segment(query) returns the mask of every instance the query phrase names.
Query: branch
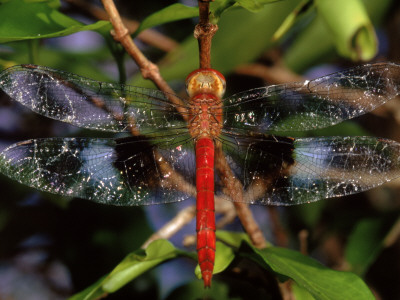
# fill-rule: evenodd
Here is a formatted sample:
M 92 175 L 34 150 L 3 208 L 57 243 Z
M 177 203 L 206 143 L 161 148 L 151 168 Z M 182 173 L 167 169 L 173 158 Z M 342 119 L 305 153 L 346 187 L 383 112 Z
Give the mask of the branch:
M 115 40 L 120 43 L 140 68 L 143 78 L 152 80 L 160 90 L 166 93 L 169 100 L 176 105 L 176 108 L 186 122 L 188 118 L 186 109 L 180 99 L 174 95 L 174 91 L 169 86 L 165 80 L 161 76 L 158 66 L 147 59 L 135 44 L 129 34 L 128 30 L 123 23 L 116 7 L 112 0 L 102 0 L 103 5 L 109 16 L 110 21 L 115 29 L 111 32 Z
M 199 24 L 196 25 L 194 32 L 194 37 L 198 40 L 199 48 L 199 52 L 200 68 L 211 68 L 211 45 L 212 39 L 214 35 L 218 29 L 218 26 L 209 22 L 209 2 L 213 0 L 198 0 L 199 8 Z
M 298 234 L 299 243 L 300 245 L 300 252 L 304 255 L 308 255 L 308 243 L 307 238 L 308 240 L 309 233 L 306 229 L 302 229 Z
M 277 208 L 274 206 L 268 206 L 267 208 L 271 221 L 271 229 L 275 237 L 276 241 L 276 245 L 280 247 L 287 247 L 289 243 L 289 238 L 286 231 L 285 230 L 280 221 L 280 217 Z
M 267 244 L 262 232 L 257 223 L 254 219 L 252 214 L 247 204 L 243 203 L 245 198 L 243 191 L 243 187 L 239 180 L 235 177 L 229 165 L 226 160 L 225 156 L 223 152 L 221 142 L 216 141 L 215 154 L 215 168 L 217 171 L 222 182 L 225 187 L 223 191 L 228 197 L 234 201 L 234 205 L 236 209 L 237 214 L 245 230 L 249 236 L 254 246 L 258 248 L 265 248 Z
M 194 219 L 196 215 L 196 208 L 194 205 L 185 208 L 182 210 L 172 219 L 156 232 L 147 239 L 141 247 L 141 248 L 145 249 L 152 241 L 159 239 L 169 239 L 186 225 Z M 215 195 L 216 207 L 216 212 L 223 214 L 222 220 L 216 225 L 218 229 L 233 221 L 236 216 L 235 212 L 232 208 L 232 202 L 228 201 L 227 200 Z M 184 238 L 183 243 L 184 247 L 188 247 L 196 243 L 196 236 L 195 234 L 189 235 Z M 197 195 L 190 193 L 191 196 L 195 197 Z
M 160 229 L 152 235 L 146 241 L 140 248 L 144 249 L 153 241 L 159 239 L 168 239 L 172 236 L 192 220 L 196 215 L 196 207 L 193 205 L 191 205 L 182 210 L 172 219 Z

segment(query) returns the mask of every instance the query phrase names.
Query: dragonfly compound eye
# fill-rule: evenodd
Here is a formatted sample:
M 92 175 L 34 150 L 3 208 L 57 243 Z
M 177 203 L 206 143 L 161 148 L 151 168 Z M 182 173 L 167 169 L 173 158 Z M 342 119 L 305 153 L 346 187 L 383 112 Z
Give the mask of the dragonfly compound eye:
M 218 98 L 222 98 L 223 94 L 224 94 L 226 85 L 224 76 L 219 72 L 213 69 L 198 69 L 188 74 L 186 81 L 186 89 L 190 98 L 199 94 L 212 94 L 218 97 Z

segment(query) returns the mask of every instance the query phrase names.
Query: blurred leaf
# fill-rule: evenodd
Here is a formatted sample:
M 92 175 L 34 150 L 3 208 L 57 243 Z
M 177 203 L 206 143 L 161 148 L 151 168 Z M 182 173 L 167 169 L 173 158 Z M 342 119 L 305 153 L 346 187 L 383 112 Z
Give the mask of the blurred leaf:
M 199 13 L 197 7 L 190 7 L 179 3 L 175 3 L 167 7 L 152 14 L 143 20 L 135 33 L 135 35 L 146 29 L 163 24 L 179 20 L 190 18 L 197 17 Z
M 106 295 L 106 292 L 100 288 L 101 285 L 106 276 L 104 276 L 96 282 L 88 287 L 84 290 L 76 294 L 69 298 L 67 299 L 72 300 L 85 300 L 96 299 L 100 299 Z
M 198 17 L 199 13 L 198 7 L 190 7 L 179 3 L 175 3 L 160 10 L 152 14 L 143 20 L 140 25 L 135 34 L 136 35 L 146 29 L 167 23 L 180 20 L 191 18 Z M 211 20 L 215 23 L 218 21 L 222 13 L 236 3 L 250 11 L 256 12 L 262 9 L 264 5 L 270 3 L 279 1 L 281 0 L 216 0 L 211 3 L 210 8 Z
M 220 242 L 216 242 L 216 254 L 214 268 L 214 274 L 219 273 L 225 270 L 233 260 L 235 256 L 235 255 L 232 248 Z
M 246 243 L 242 243 L 239 254 L 249 258 L 268 269 L 272 270 L 276 275 L 292 279 L 300 286 L 304 288 L 316 299 L 324 299 L 328 300 L 341 299 L 374 299 L 374 297 L 364 282 L 356 275 L 349 272 L 335 271 L 327 268 L 318 262 L 298 252 L 284 248 L 272 247 L 260 250 L 253 247 Z
M 272 46 L 272 35 L 280 25 L 289 12 L 293 10 L 300 0 L 282 1 L 264 7 L 260 12 L 255 14 L 240 8 L 228 11 L 224 14 L 219 23 L 219 30 L 214 37 L 212 48 L 212 63 L 213 67 L 223 73 L 228 73 L 234 69 L 237 65 L 255 60 L 263 52 L 268 48 Z M 198 45 L 196 39 L 191 36 L 184 41 L 178 49 L 169 53 L 159 64 L 162 75 L 166 80 L 182 80 L 192 71 L 198 67 Z M 138 86 L 148 87 L 153 86 L 150 82 L 143 80 L 139 74 L 132 80 L 131 84 Z
M 139 250 L 127 256 L 107 277 L 102 284 L 102 289 L 107 292 L 114 292 L 130 281 L 157 265 L 163 262 L 179 255 L 180 251 L 173 246 L 168 240 L 156 240 L 145 249 L 146 255 L 141 254 L 142 250 Z
M 284 60 L 286 65 L 292 70 L 298 73 L 300 73 L 311 66 L 319 63 L 328 61 L 337 55 L 332 34 L 327 28 L 320 14 L 304 29 L 300 32 L 296 32 L 296 38 L 284 54 Z M 390 6 L 393 1 L 389 0 L 376 1 L 374 0 L 363 0 L 367 12 L 372 22 L 376 24 L 382 21 Z M 314 45 L 311 48 L 310 45 Z
M 316 130 L 310 131 L 307 132 L 307 136 L 330 136 L 335 135 L 356 136 L 362 136 L 369 135 L 369 134 L 361 125 L 351 120 L 350 121 L 346 121 L 333 126 L 328 127 Z
M 315 227 L 318 223 L 321 218 L 323 212 L 328 203 L 331 199 L 323 199 L 323 200 L 315 202 L 310 203 L 306 205 L 301 205 L 291 206 L 289 209 L 295 217 L 301 220 L 304 225 L 311 229 Z
M 63 36 L 82 31 L 88 30 L 101 31 L 105 29 L 110 30 L 112 25 L 107 21 L 100 21 L 89 25 L 85 25 L 63 14 L 54 8 L 54 1 L 35 1 L 13 0 L 1 4 L 0 9 L 0 18 L 1 22 L 0 31 L 0 43 L 4 43 L 14 41 L 33 39 L 37 39 Z
M 300 286 L 294 282 L 291 286 L 292 290 L 296 300 L 315 300 L 315 298 L 304 288 Z
M 55 69 L 71 72 L 82 76 L 101 81 L 117 81 L 117 76 L 110 72 L 104 72 L 104 64 L 98 62 L 107 62 L 110 58 L 109 48 L 105 46 L 100 47 L 92 51 L 68 51 L 61 48 L 55 48 L 46 43 L 41 46 L 38 52 L 38 65 L 50 66 Z M 14 65 L 31 63 L 28 55 L 27 55 L 29 43 L 20 41 L 8 43 L 7 46 L 11 49 L 9 52 L 1 54 L 0 69 L 5 69 Z
M 252 12 L 257 12 L 261 10 L 265 4 L 269 4 L 275 2 L 280 1 L 282 0 L 235 0 L 239 5 L 248 10 Z
M 319 129 L 312 130 L 306 131 L 286 131 L 284 136 L 299 137 L 308 137 L 329 136 L 342 136 L 340 135 L 349 136 L 366 136 L 370 133 L 364 129 L 360 124 L 351 120 L 346 121 L 342 122 L 335 125 Z M 300 122 L 301 119 L 298 115 L 284 121 L 296 122 L 296 121 Z M 271 132 L 277 136 L 282 135 L 282 132 Z
M 230 8 L 235 5 L 235 1 L 233 0 L 217 0 L 210 3 L 210 22 L 215 24 L 218 23 L 219 20 L 223 12 L 227 11 Z
M 88 288 L 72 297 L 73 300 L 83 299 L 87 300 L 92 299 L 97 299 L 99 295 L 115 292 L 129 282 L 150 269 L 161 263 L 178 256 L 186 256 L 196 258 L 193 254 L 179 250 L 172 245 L 168 240 L 156 240 L 147 247 L 145 251 L 140 249 L 128 255 L 121 263 L 116 266 L 112 272 L 95 283 Z
M 273 36 L 273 40 L 277 40 L 281 38 L 294 24 L 296 19 L 303 10 L 310 4 L 310 0 L 302 0 L 299 4 L 285 19 L 281 25 L 278 29 L 274 34 Z
M 241 242 L 245 240 L 245 241 L 250 242 L 249 236 L 245 233 L 241 232 L 236 232 L 220 230 L 216 230 L 216 236 L 217 238 L 225 243 L 237 248 L 240 246 Z
M 381 219 L 364 219 L 357 223 L 357 225 L 349 237 L 348 243 L 345 252 L 346 259 L 351 266 L 352 271 L 360 275 L 363 275 L 371 264 L 376 258 L 382 249 L 384 237 L 386 233 L 384 229 L 387 228 L 385 220 Z
M 212 65 L 222 73 L 227 73 L 233 70 L 237 65 L 252 61 L 259 57 L 260 54 L 273 45 L 272 40 L 273 33 L 280 25 L 289 12 L 293 9 L 300 0 L 286 1 L 279 2 L 266 6 L 258 13 L 254 14 L 242 9 L 231 10 L 224 15 L 219 24 L 219 29 L 213 41 L 212 56 Z
M 377 38 L 372 24 L 369 18 L 365 8 L 361 0 L 338 0 L 334 1 L 328 0 L 317 0 L 316 3 L 317 10 L 328 29 L 339 54 L 355 61 L 366 61 L 371 59 L 377 54 Z

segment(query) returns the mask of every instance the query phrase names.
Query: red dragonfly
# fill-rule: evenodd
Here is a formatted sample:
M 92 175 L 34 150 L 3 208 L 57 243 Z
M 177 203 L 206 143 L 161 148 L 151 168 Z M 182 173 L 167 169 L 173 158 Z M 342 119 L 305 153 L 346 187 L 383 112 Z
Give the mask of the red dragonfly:
M 222 100 L 226 81 L 219 72 L 212 69 L 198 69 L 189 75 L 186 82 L 189 100 L 175 105 L 169 100 L 172 96 L 157 90 L 96 81 L 73 74 L 40 66 L 28 65 L 15 66 L 0 72 L 0 87 L 12 98 L 39 114 L 84 128 L 113 132 L 129 132 L 132 136 L 114 139 L 94 138 L 53 138 L 28 140 L 11 145 L 0 154 L 0 171 L 19 182 L 43 191 L 87 199 L 100 203 L 118 205 L 144 205 L 176 202 L 192 197 L 197 197 L 197 248 L 199 262 L 205 286 L 210 286 L 215 257 L 215 224 L 214 195 L 251 204 L 276 205 L 293 205 L 356 193 L 375 187 L 400 176 L 400 143 L 385 139 L 370 137 L 334 137 L 294 138 L 279 136 L 277 132 L 309 130 L 329 126 L 366 113 L 381 105 L 398 94 L 400 66 L 390 63 L 380 63 L 361 66 L 308 81 L 262 87 L 239 93 Z

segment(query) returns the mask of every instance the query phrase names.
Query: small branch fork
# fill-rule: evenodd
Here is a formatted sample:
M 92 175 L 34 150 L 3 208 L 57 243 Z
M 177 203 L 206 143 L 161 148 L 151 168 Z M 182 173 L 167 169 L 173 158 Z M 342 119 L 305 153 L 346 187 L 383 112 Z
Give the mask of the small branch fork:
M 143 78 L 152 80 L 161 91 L 168 93 L 169 97 L 168 97 L 171 102 L 176 105 L 178 112 L 181 114 L 185 121 L 187 121 L 187 112 L 182 102 L 178 97 L 174 96 L 174 92 L 160 74 L 158 66 L 147 59 L 135 44 L 129 34 L 128 30 L 123 23 L 113 0 L 102 0 L 103 6 L 107 12 L 114 29 L 112 33 L 115 40 L 120 43 L 140 68 Z

